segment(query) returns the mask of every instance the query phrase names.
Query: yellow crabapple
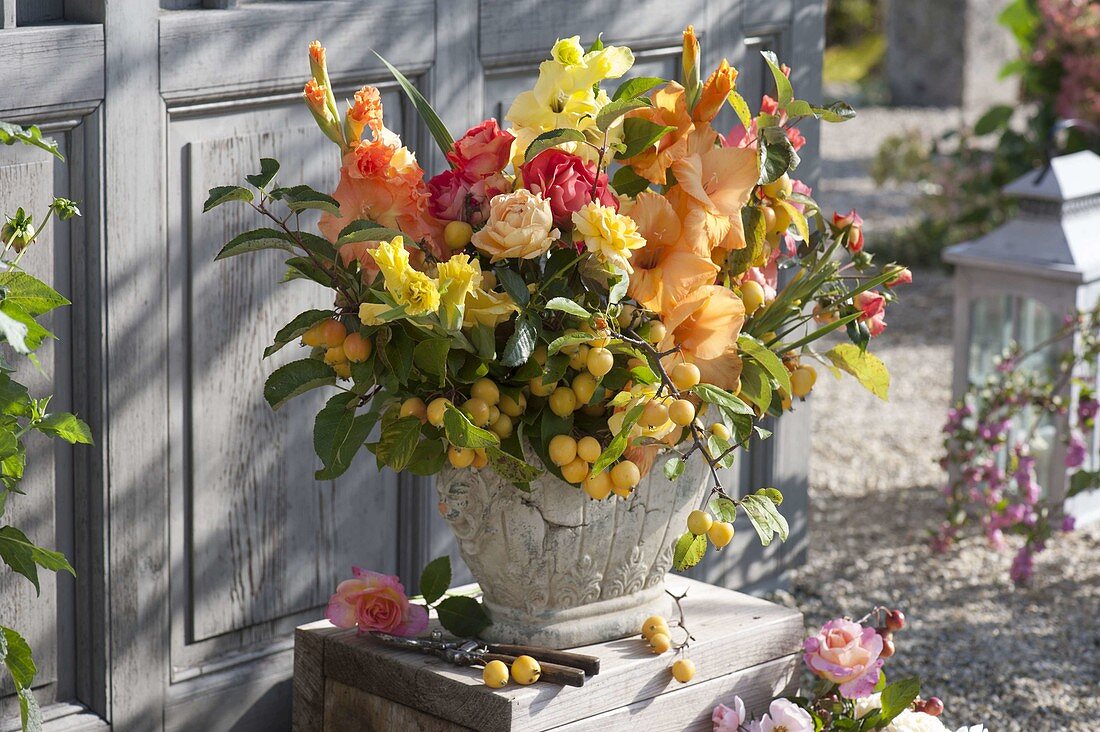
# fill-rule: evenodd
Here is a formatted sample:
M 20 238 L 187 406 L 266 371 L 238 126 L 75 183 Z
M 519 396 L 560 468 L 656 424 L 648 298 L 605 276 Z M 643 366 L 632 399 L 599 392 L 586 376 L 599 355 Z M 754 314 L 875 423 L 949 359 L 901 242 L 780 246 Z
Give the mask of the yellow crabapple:
M 539 365 L 545 365 L 548 357 L 548 350 L 546 344 L 540 344 L 533 350 L 532 356 Z
M 658 632 L 651 635 L 649 639 L 650 648 L 655 653 L 659 655 L 668 651 L 671 647 L 671 637 L 666 633 L 662 632 Z
M 761 206 L 759 209 L 763 219 L 765 227 L 765 232 L 771 231 L 775 224 L 776 216 L 775 209 L 770 206 Z
M 773 234 L 781 234 L 787 231 L 793 221 L 791 215 L 785 208 L 781 207 L 776 209 L 776 221 L 772 230 L 771 230 Z
M 584 491 L 592 498 L 596 500 L 604 500 L 610 495 L 612 488 L 612 482 L 607 470 L 599 473 L 591 473 L 584 479 L 583 486 Z
M 538 661 L 529 655 L 521 655 L 512 662 L 511 669 L 511 676 L 513 680 L 522 685 L 528 685 L 537 681 L 541 675 L 541 667 Z
M 791 375 L 790 379 L 792 392 L 795 397 L 803 398 L 810 393 L 816 381 L 816 372 L 812 367 L 806 366 L 799 366 Z
M 668 420 L 668 407 L 662 401 L 656 400 L 651 400 L 645 405 L 640 420 L 643 425 L 648 428 L 655 428 L 665 424 Z
M 342 346 L 337 346 L 326 349 L 324 356 L 324 362 L 334 366 L 341 363 L 346 363 L 348 360 Z
M 474 449 L 475 455 L 472 465 L 474 468 L 479 469 L 486 467 L 489 462 L 486 451 L 482 448 Z
M 588 354 L 591 349 L 587 344 L 580 344 L 570 356 L 570 367 L 578 371 L 583 371 L 586 367 Z
M 402 418 L 412 416 L 417 417 L 422 423 L 426 421 L 428 417 L 427 406 L 421 398 L 417 397 L 412 397 L 405 400 L 401 405 L 398 416 Z
M 791 178 L 785 173 L 776 180 L 762 185 L 762 188 L 765 195 L 773 199 L 783 199 L 789 196 L 793 190 Z
M 679 683 L 686 683 L 692 680 L 695 674 L 695 665 L 690 659 L 682 658 L 675 661 L 672 666 L 672 675 Z
M 437 427 L 442 427 L 444 422 L 444 416 L 447 406 L 451 404 L 450 400 L 443 397 L 437 397 L 428 404 L 426 410 L 426 415 L 429 423 Z
M 333 365 L 333 369 L 338 376 L 343 379 L 351 379 L 351 368 L 349 363 L 347 361 L 339 363 Z
M 589 463 L 578 457 L 572 461 L 561 467 L 561 472 L 564 479 L 571 484 L 581 484 L 589 474 Z
M 713 524 L 713 518 L 708 512 L 699 509 L 695 509 L 688 514 L 687 523 L 688 530 L 694 535 L 698 536 L 706 534 Z
M 343 342 L 347 334 L 347 329 L 339 320 L 326 320 L 320 325 L 321 331 L 321 345 L 330 348 L 340 346 Z
M 694 404 L 686 399 L 676 399 L 669 407 L 669 419 L 675 424 L 682 426 L 688 426 L 694 419 L 696 413 Z
M 450 464 L 456 468 L 465 468 L 470 466 L 474 462 L 476 455 L 475 450 L 471 448 L 463 448 L 456 446 L 451 446 L 448 450 L 448 457 Z
M 476 426 L 484 426 L 488 424 L 490 413 L 489 405 L 484 400 L 474 397 L 467 400 L 462 406 L 462 410 Z
M 484 665 L 482 677 L 485 684 L 491 688 L 502 688 L 507 685 L 509 678 L 509 670 L 506 664 L 499 660 L 493 660 Z
M 690 389 L 700 383 L 701 375 L 699 367 L 692 363 L 682 362 L 675 365 L 670 374 L 670 378 L 674 386 L 681 391 Z
M 598 440 L 591 436 L 583 436 L 577 443 L 577 455 L 583 460 L 589 463 L 595 462 L 602 452 L 602 448 Z
M 324 345 L 325 341 L 324 336 L 324 321 L 312 327 L 302 335 L 302 341 L 305 346 L 312 348 L 320 347 Z
M 508 438 L 512 434 L 514 427 L 512 419 L 507 415 L 501 414 L 496 421 L 492 422 L 489 429 L 503 440 Z
M 515 399 L 507 394 L 501 394 L 498 406 L 501 412 L 511 417 L 518 417 L 522 415 L 526 408 L 526 398 L 521 392 Z
M 532 395 L 542 397 L 547 396 L 553 392 L 557 386 L 557 382 L 549 384 L 544 384 L 542 376 L 537 376 L 528 381 L 528 387 Z
M 494 424 L 501 415 L 499 408 L 495 405 L 489 407 L 490 412 L 489 417 L 489 424 Z
M 370 356 L 372 349 L 371 341 L 357 332 L 353 332 L 346 337 L 342 345 L 343 350 L 348 362 L 359 363 L 366 361 Z
M 584 405 L 590 401 L 595 392 L 597 385 L 595 377 L 590 372 L 583 372 L 578 374 L 573 380 L 571 387 L 575 394 L 579 404 Z
M 611 477 L 614 487 L 626 490 L 627 492 L 637 486 L 641 479 L 640 470 L 637 464 L 629 460 L 623 460 L 613 467 L 611 471 Z
M 667 333 L 667 328 L 661 321 L 653 320 L 647 326 L 644 335 L 645 340 L 649 343 L 654 345 L 660 343 L 665 337 Z
M 778 391 L 781 401 L 781 406 L 784 411 L 790 410 L 792 406 L 792 401 L 791 397 L 784 389 L 780 388 Z
M 618 324 L 622 328 L 627 328 L 631 323 L 638 308 L 631 304 L 627 303 L 621 306 L 617 319 Z
M 634 487 L 622 487 L 616 486 L 613 482 L 611 490 L 613 494 L 619 497 L 624 499 L 628 498 L 633 493 Z
M 482 399 L 488 406 L 493 406 L 498 404 L 500 400 L 500 391 L 498 386 L 491 380 L 487 378 L 480 378 L 471 385 L 471 396 Z
M 747 280 L 740 285 L 741 295 L 746 314 L 753 315 L 764 303 L 766 299 L 766 294 L 761 284 L 755 281 Z
M 451 221 L 445 226 L 443 234 L 445 242 L 452 250 L 463 249 L 471 240 L 473 232 L 472 227 L 467 223 L 463 221 Z
M 570 435 L 563 434 L 554 436 L 550 441 L 548 445 L 548 451 L 551 462 L 560 467 L 564 467 L 575 460 L 577 456 L 577 441 Z
M 709 430 L 711 434 L 722 440 L 729 441 L 731 437 L 731 433 L 727 426 L 719 421 L 710 425 Z
M 642 626 L 642 635 L 648 641 L 655 633 L 662 633 L 666 635 L 670 635 L 667 620 L 660 616 L 651 616 L 645 620 Z
M 549 398 L 549 405 L 552 412 L 560 417 L 566 417 L 572 414 L 575 410 L 577 406 L 577 401 L 576 396 L 572 389 L 568 387 L 561 386 L 554 389 Z
M 735 533 L 734 527 L 730 522 L 719 521 L 713 523 L 706 532 L 708 537 L 715 547 L 720 549 L 728 545 L 733 538 Z
M 610 371 L 614 364 L 614 358 L 612 353 L 608 349 L 601 347 L 594 347 L 589 350 L 586 363 L 587 369 L 592 375 L 598 378 L 604 376 Z

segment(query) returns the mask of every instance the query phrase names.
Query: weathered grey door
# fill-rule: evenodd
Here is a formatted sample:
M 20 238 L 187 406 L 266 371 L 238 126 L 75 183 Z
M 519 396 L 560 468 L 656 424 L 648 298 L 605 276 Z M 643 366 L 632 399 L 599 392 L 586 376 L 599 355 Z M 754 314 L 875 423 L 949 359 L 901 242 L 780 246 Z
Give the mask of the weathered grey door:
M 37 600 L 7 574 L 0 576 L 0 617 L 28 631 L 41 669 L 38 693 L 54 728 L 183 729 L 277 729 L 289 727 L 291 628 L 321 615 L 328 594 L 353 563 L 413 577 L 425 560 L 452 548 L 427 483 L 376 471 L 366 454 L 346 477 L 334 483 L 314 482 L 308 401 L 271 413 L 260 396 L 264 376 L 276 365 L 258 357 L 276 327 L 324 295 L 299 282 L 276 286 L 278 261 L 211 262 L 217 247 L 252 220 L 228 206 L 203 216 L 205 190 L 251 173 L 262 154 L 283 161 L 282 180 L 332 187 L 338 162 L 299 100 L 310 39 L 326 43 L 338 94 L 372 82 L 384 89 L 388 125 L 402 134 L 430 172 L 441 166 L 430 141 L 371 50 L 379 50 L 428 95 L 456 135 L 485 116 L 500 116 L 512 96 L 532 83 L 535 68 L 557 37 L 603 31 L 608 42 L 628 43 L 638 52 L 637 72 L 674 76 L 683 25 L 696 24 L 710 68 L 724 55 L 742 71 L 738 84 L 750 101 L 765 89 L 766 76 L 757 51 L 769 47 L 796 68 L 795 87 L 807 98 L 817 97 L 822 37 L 821 0 L 779 0 L 747 6 L 735 0 L 605 0 L 373 0 L 369 2 L 204 0 L 71 0 L 0 0 L 0 118 L 37 122 L 60 142 L 70 161 L 63 166 L 34 151 L 0 147 L 0 207 L 42 202 L 55 194 L 81 199 L 85 217 L 53 228 L 36 261 L 76 303 L 52 324 L 62 339 L 47 355 L 43 386 L 52 378 L 59 400 L 89 418 L 98 439 L 94 449 L 38 451 L 24 500 L 11 502 L 36 540 L 63 548 L 74 560 L 80 577 L 46 582 Z M 782 486 L 795 536 L 763 558 L 747 537 L 699 573 L 733 586 L 767 583 L 798 559 L 804 534 L 809 410 L 803 408 L 738 469 L 746 484 Z M 0 705 L 0 729 L 12 725 L 10 703 Z M 814 156 L 806 155 L 806 178 L 813 180 Z M 816 130 L 806 127 L 810 151 L 816 146 Z

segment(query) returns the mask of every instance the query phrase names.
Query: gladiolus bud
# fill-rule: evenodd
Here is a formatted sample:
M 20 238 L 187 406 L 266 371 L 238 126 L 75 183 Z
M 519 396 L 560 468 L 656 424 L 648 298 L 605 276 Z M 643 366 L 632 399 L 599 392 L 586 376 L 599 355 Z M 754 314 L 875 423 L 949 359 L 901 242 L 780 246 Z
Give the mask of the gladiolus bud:
M 327 101 L 329 91 L 324 85 L 318 82 L 316 78 L 311 78 L 305 85 L 303 91 L 303 97 L 313 117 L 324 134 L 338 144 L 343 146 L 343 140 L 337 128 L 337 121 L 328 106 Z
M 701 84 L 700 71 L 700 46 L 693 27 L 689 25 L 683 34 L 682 69 L 682 82 L 686 92 L 689 109 L 693 109 L 699 97 Z
M 723 59 L 718 67 L 711 75 L 703 86 L 699 100 L 692 113 L 692 118 L 696 123 L 709 122 L 718 114 L 729 95 L 734 89 L 737 76 L 737 71 L 730 66 L 728 60 Z
M 323 124 L 321 128 L 343 148 L 344 144 L 340 130 L 335 125 L 335 121 L 340 117 L 327 69 L 326 51 L 319 41 L 314 41 L 309 44 L 310 67 L 312 79 L 317 86 L 324 90 L 324 106 L 327 111 L 325 116 L 334 121 L 331 126 L 335 138 Z

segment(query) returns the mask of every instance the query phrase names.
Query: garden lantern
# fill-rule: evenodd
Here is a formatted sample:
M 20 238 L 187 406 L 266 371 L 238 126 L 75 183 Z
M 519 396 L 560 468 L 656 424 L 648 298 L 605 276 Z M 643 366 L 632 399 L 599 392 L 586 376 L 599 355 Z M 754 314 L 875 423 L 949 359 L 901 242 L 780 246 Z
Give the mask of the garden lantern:
M 994 367 L 996 357 L 1013 341 L 1026 350 L 1039 344 L 1061 328 L 1066 317 L 1081 309 L 1092 309 L 1100 298 L 1100 157 L 1089 150 L 1054 158 L 1044 169 L 1028 173 L 1004 188 L 1005 193 L 1019 200 L 1019 214 L 983 237 L 945 249 L 942 259 L 955 266 L 954 398 L 960 400 L 970 385 L 983 382 Z M 1072 416 L 1038 426 L 1040 448 L 1033 451 L 1037 459 L 1037 477 L 1050 501 L 1058 504 L 1066 494 L 1065 439 Z M 1100 490 L 1065 500 L 1065 510 L 1082 521 L 1100 518 Z M 1046 348 L 1017 367 L 1026 369 L 1054 363 L 1061 353 Z M 1099 467 L 1097 434 L 1086 435 L 1089 454 L 1082 469 Z M 1074 348 L 1072 339 L 1064 339 L 1055 348 Z M 1073 396 L 1069 386 L 1063 396 Z

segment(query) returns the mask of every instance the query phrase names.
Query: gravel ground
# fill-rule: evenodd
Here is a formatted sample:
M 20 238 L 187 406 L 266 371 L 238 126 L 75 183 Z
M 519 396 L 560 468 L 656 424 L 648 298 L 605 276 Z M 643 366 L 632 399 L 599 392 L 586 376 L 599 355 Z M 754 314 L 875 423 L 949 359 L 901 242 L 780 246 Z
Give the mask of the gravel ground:
M 1100 731 L 1100 526 L 1091 526 L 1057 539 L 1038 559 L 1032 587 L 1016 590 L 1007 577 L 1013 549 L 999 554 L 978 537 L 966 539 L 944 557 L 930 554 L 926 538 L 941 518 L 939 497 L 944 476 L 935 462 L 940 453 L 940 430 L 950 398 L 951 277 L 939 271 L 916 271 L 915 281 L 888 313 L 889 327 L 874 348 L 892 372 L 891 403 L 881 403 L 848 377 L 838 382 L 823 374 L 814 395 L 811 544 L 810 562 L 799 572 L 787 599 L 804 611 L 811 627 L 841 613 L 858 618 L 877 603 L 904 608 L 910 627 L 898 636 L 898 654 L 886 664 L 893 678 L 919 674 L 927 692 L 944 698 L 948 724 L 985 723 L 991 732 Z M 854 163 L 846 163 L 843 145 L 853 143 L 842 126 L 825 138 L 823 199 L 858 194 L 864 217 L 875 222 L 879 210 L 903 217 L 908 191 L 876 192 Z M 860 147 L 874 154 L 868 139 L 889 131 L 897 115 L 872 111 L 858 135 Z

